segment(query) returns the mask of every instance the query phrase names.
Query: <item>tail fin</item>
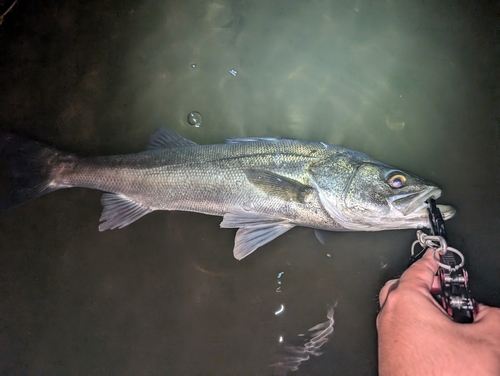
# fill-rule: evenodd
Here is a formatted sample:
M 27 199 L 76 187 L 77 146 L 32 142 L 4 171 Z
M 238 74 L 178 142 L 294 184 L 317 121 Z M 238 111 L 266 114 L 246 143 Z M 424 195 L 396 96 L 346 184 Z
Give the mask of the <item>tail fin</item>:
M 58 152 L 41 143 L 34 141 L 9 133 L 0 133 L 0 211 L 8 209 L 12 207 L 20 205 L 32 199 L 58 189 L 60 187 L 50 187 L 50 170 L 57 158 Z

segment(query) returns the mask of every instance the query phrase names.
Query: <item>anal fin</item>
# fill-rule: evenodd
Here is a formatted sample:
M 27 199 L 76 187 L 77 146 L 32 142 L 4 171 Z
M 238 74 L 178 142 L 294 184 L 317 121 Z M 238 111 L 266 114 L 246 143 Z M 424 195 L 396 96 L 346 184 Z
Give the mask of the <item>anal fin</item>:
M 145 215 L 153 211 L 152 209 L 136 202 L 124 195 L 111 193 L 104 193 L 101 199 L 101 202 L 103 206 L 103 211 L 100 219 L 101 223 L 99 226 L 99 231 L 104 231 L 109 229 L 122 228 L 130 224 Z

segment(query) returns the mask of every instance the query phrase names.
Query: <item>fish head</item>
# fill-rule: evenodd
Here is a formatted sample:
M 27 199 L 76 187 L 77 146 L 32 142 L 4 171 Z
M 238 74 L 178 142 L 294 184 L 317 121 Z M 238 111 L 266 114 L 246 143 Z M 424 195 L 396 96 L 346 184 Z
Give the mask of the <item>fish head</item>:
M 361 231 L 371 231 L 430 227 L 427 201 L 431 198 L 436 199 L 441 196 L 441 189 L 432 183 L 412 174 L 375 161 L 366 160 L 351 164 L 349 178 L 344 180 L 344 185 L 342 190 L 335 193 L 320 192 L 320 198 L 326 210 L 334 220 L 348 230 Z M 444 220 L 452 218 L 456 211 L 451 205 L 438 205 Z

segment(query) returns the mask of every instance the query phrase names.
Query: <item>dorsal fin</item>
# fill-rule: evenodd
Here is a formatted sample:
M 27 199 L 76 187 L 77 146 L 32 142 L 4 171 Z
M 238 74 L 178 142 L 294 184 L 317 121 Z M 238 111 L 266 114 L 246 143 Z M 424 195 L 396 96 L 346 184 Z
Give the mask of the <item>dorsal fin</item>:
M 196 143 L 190 140 L 184 138 L 180 136 L 174 132 L 166 128 L 159 128 L 152 133 L 147 146 L 147 150 L 151 150 L 171 148 L 179 147 L 192 146 L 198 145 Z
M 225 139 L 225 143 L 230 144 L 244 143 L 251 142 L 275 142 L 283 140 L 288 140 L 286 139 L 279 138 L 265 137 L 238 137 L 240 138 L 235 138 Z

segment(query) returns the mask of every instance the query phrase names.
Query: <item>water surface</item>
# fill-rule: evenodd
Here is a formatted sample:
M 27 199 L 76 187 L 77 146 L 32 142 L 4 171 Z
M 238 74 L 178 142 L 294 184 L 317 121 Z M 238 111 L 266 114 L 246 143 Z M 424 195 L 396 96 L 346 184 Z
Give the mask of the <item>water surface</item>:
M 499 216 L 499 64 L 498 5 L 452 2 L 307 0 L 301 1 L 77 1 L 39 2 L 27 0 L 18 3 L 0 27 L 0 127 L 43 140 L 67 150 L 89 155 L 137 152 L 144 149 L 150 132 L 163 125 L 202 145 L 240 136 L 285 137 L 326 142 L 351 148 L 435 182 L 445 192 L 439 202 L 454 204 L 459 212 L 447 225 L 450 243 L 464 253 L 476 297 L 489 304 L 500 305 Z M 54 193 L 0 215 L 0 367 L 3 374 L 106 375 L 271 375 L 281 372 L 268 366 L 278 361 L 286 345 L 303 346 L 308 329 L 327 320 L 327 308 L 336 304 L 334 331 L 321 349 L 323 354 L 301 363 L 296 375 L 376 375 L 376 335 L 377 293 L 385 281 L 404 271 L 415 232 L 410 230 L 374 233 L 328 233 L 322 246 L 311 229 L 295 228 L 238 263 L 231 255 L 235 230 L 218 228 L 221 218 L 181 212 L 155 212 L 123 229 L 100 233 L 97 229 L 101 209 L 99 192 L 77 188 Z M 195 111 L 204 119 L 198 127 L 188 124 L 188 116 Z

